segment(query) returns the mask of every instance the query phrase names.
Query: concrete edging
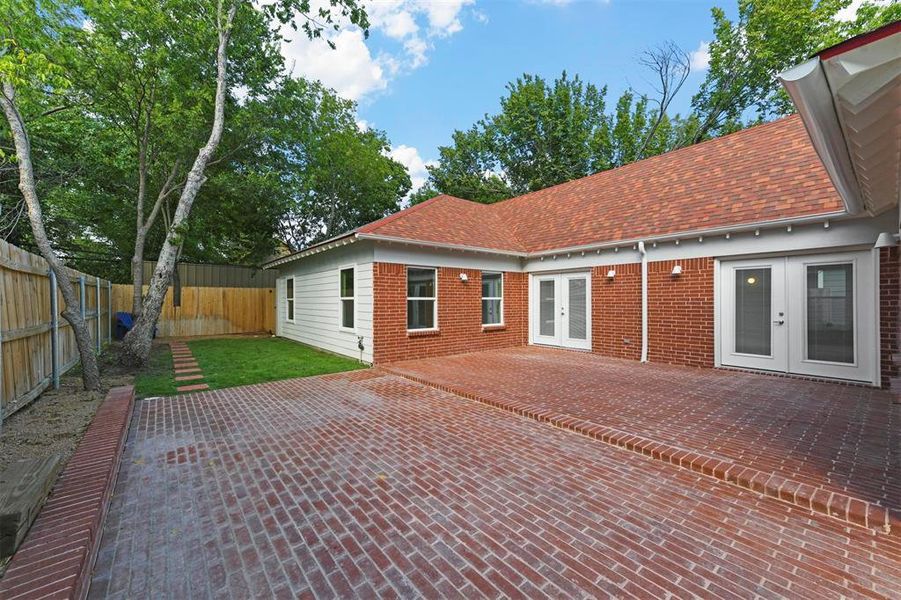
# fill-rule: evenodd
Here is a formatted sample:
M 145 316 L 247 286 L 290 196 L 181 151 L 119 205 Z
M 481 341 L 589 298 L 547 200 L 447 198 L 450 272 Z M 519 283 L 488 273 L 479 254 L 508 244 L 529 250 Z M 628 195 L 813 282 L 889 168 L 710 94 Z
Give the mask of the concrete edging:
M 99 549 L 104 520 L 117 477 L 134 404 L 134 386 L 122 386 L 110 390 L 53 488 L 51 493 L 21 546 L 13 557 L 0 584 L 0 597 L 6 599 L 70 598 L 81 599 L 87 595 L 94 563 Z
M 883 533 L 901 534 L 901 514 L 868 501 L 808 484 L 739 464 L 731 460 L 690 450 L 568 415 L 531 409 L 527 406 L 493 400 L 454 387 L 436 383 L 383 365 L 385 371 L 417 383 L 582 435 L 657 460 L 678 466 L 801 508 L 833 518 L 849 524 L 863 527 Z

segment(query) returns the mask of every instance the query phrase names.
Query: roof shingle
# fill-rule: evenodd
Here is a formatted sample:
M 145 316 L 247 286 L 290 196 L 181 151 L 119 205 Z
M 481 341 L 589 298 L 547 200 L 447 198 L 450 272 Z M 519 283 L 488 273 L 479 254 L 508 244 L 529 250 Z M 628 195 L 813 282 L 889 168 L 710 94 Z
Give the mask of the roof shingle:
M 443 195 L 360 228 L 359 232 L 420 241 L 520 252 L 532 252 L 745 225 L 761 222 L 841 213 L 845 208 L 816 154 L 800 117 L 792 116 L 491 205 L 485 205 Z

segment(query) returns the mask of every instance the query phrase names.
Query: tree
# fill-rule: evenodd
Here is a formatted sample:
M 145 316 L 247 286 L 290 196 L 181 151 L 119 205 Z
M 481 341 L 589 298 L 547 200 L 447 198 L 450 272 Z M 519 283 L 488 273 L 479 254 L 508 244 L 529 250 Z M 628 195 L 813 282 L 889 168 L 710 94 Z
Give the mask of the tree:
M 66 88 L 67 82 L 58 67 L 45 52 L 56 45 L 56 38 L 53 34 L 53 27 L 70 15 L 51 2 L 42 2 L 39 10 L 35 2 L 13 3 L 5 1 L 0 5 L 7 20 L 0 25 L 4 30 L 4 44 L 0 52 L 0 103 L 13 140 L 19 176 L 19 187 L 27 207 L 28 216 L 35 242 L 41 254 L 48 263 L 63 296 L 65 307 L 61 315 L 72 326 L 80 356 L 84 389 L 92 391 L 100 388 L 100 379 L 98 365 L 86 323 L 77 309 L 78 302 L 63 260 L 58 256 L 51 245 L 45 229 L 43 215 L 35 181 L 31 147 L 25 118 L 19 108 L 18 89 L 39 97 L 48 90 L 58 91 Z M 42 115 L 57 109 L 52 107 Z
M 439 161 L 430 167 L 426 193 L 439 192 L 488 203 L 555 185 L 670 150 L 677 146 L 686 129 L 695 125 L 693 120 L 668 116 L 666 111 L 687 77 L 688 57 L 672 43 L 647 51 L 642 60 L 657 77 L 656 96 L 652 100 L 629 89 L 621 95 L 612 114 L 606 112 L 606 88 L 584 83 L 578 77 L 570 78 L 565 72 L 551 84 L 539 77 L 527 74 L 508 84 L 506 96 L 501 99 L 499 112 L 481 120 L 468 130 L 453 132 L 453 145 L 439 148 Z M 417 193 L 413 201 L 427 199 L 423 194 Z
M 440 195 L 438 191 L 426 184 L 425 184 L 412 193 L 410 195 L 408 199 L 411 206 L 421 203 Z
M 851 4 L 851 0 L 738 0 L 738 18 L 733 23 L 722 8 L 713 7 L 714 39 L 710 45 L 710 65 L 706 77 L 692 103 L 698 122 L 690 142 L 696 142 L 711 136 L 723 135 L 742 127 L 743 121 L 759 122 L 794 112 L 794 106 L 776 79 L 778 73 L 805 60 L 814 53 L 844 39 L 901 18 L 901 5 L 895 3 L 884 6 L 867 3 L 859 9 L 857 18 L 850 22 L 837 20 L 837 13 Z
M 225 118 L 225 108 L 229 83 L 228 74 L 228 62 L 229 43 L 239 10 L 244 18 L 250 18 L 257 10 L 246 0 L 218 1 L 211 25 L 217 37 L 215 91 L 212 126 L 207 141 L 197 154 L 187 175 L 165 237 L 140 315 L 125 338 L 122 356 L 123 362 L 140 365 L 145 363 L 149 355 L 153 332 L 160 314 L 194 201 L 205 180 L 205 171 L 221 140 Z M 366 28 L 368 24 L 365 11 L 355 0 L 332 0 L 329 6 L 321 8 L 310 18 L 310 0 L 280 0 L 263 8 L 266 14 L 277 22 L 295 24 L 295 12 L 299 12 L 303 18 L 301 27 L 306 35 L 312 38 L 320 37 L 325 27 L 337 27 L 335 13 L 349 19 L 351 23 Z M 183 20 L 197 4 L 184 1 L 179 19 Z M 250 54 L 256 49 L 240 46 L 234 50 L 236 54 Z M 199 25 L 204 23 L 205 11 L 201 11 L 201 17 L 197 19 Z

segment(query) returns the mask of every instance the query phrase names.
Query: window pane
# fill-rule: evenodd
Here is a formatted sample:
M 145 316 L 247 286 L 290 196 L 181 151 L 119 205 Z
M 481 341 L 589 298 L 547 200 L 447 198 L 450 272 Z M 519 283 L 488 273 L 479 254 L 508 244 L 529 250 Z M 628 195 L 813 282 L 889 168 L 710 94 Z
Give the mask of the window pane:
M 541 280 L 539 286 L 539 334 L 545 336 L 555 336 L 555 281 L 551 280 Z
M 582 340 L 586 339 L 587 331 L 587 306 L 586 283 L 586 279 L 568 279 L 568 298 L 569 304 L 568 311 L 569 315 L 568 324 L 568 335 L 570 339 L 578 339 Z
M 294 298 L 294 282 L 293 278 L 291 278 L 286 280 L 286 298 Z
M 435 298 L 435 277 L 436 271 L 432 269 L 420 269 L 410 268 L 407 272 L 408 282 L 408 297 L 418 297 Z
M 354 268 L 349 268 L 340 271 L 340 293 L 341 297 L 354 297 Z
M 498 298 L 502 296 L 502 273 L 482 273 L 482 298 Z
M 482 324 L 486 325 L 499 324 L 501 323 L 501 299 L 491 300 L 482 299 Z
M 429 329 L 435 327 L 434 318 L 434 300 L 407 300 L 407 325 L 408 329 Z
M 348 328 L 354 328 L 354 300 L 341 300 L 342 316 L 342 326 Z
M 854 363 L 853 267 L 849 264 L 807 266 L 807 358 L 814 360 L 848 363 Z
M 771 355 L 771 318 L 772 314 L 771 273 L 770 268 L 758 268 L 754 269 L 736 269 L 735 274 L 735 352 L 767 356 Z
M 288 299 L 286 309 L 286 318 L 290 320 L 294 320 L 294 299 Z

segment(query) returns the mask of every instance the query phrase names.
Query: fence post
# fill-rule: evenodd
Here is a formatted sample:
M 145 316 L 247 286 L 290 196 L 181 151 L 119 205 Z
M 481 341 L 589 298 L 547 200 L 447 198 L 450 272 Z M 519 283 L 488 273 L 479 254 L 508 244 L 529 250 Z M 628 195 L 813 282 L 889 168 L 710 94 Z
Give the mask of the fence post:
M 112 309 L 112 283 L 108 279 L 107 283 L 108 295 L 108 343 L 111 343 L 112 339 L 112 318 L 113 314 Z
M 58 316 L 59 312 L 58 308 L 57 287 L 57 282 L 55 273 L 51 269 L 50 276 L 51 323 L 51 352 L 52 378 L 53 388 L 58 391 L 59 387 L 60 369 L 59 362 L 59 327 Z
M 98 355 L 101 351 L 102 346 L 101 333 L 101 303 L 100 282 L 99 277 L 95 277 L 96 301 L 96 348 Z

